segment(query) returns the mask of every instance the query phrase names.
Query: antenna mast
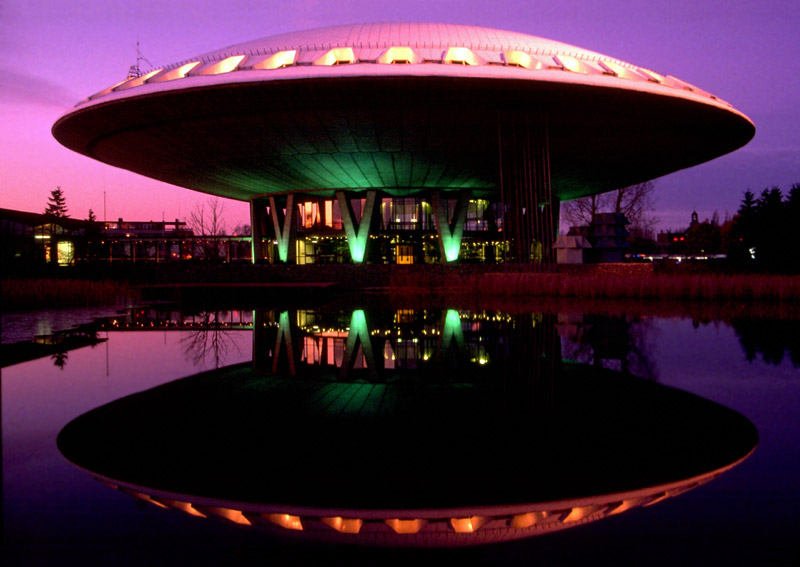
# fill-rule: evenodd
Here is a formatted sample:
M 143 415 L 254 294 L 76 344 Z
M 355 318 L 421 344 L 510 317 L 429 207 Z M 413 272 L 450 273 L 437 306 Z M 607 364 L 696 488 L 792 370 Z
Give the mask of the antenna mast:
M 136 48 L 136 61 L 134 65 L 130 66 L 127 78 L 137 78 L 142 75 L 140 62 L 144 61 L 151 67 L 153 66 L 151 62 L 145 57 L 142 54 L 139 47 L 140 45 L 138 39 L 135 46 Z

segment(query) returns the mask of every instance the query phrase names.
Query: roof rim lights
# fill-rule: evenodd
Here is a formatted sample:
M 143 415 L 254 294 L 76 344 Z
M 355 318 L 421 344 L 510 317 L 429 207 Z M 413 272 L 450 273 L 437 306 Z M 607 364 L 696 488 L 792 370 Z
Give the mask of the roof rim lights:
M 508 49 L 499 54 L 506 67 L 518 67 L 529 71 L 558 70 L 587 75 L 607 75 L 638 82 L 648 82 L 681 91 L 686 91 L 732 108 L 730 104 L 703 90 L 669 75 L 661 75 L 656 72 L 605 58 L 588 58 L 575 54 L 536 54 L 520 49 Z M 166 82 L 193 76 L 205 76 L 252 70 L 273 70 L 298 65 L 299 49 L 276 51 L 263 59 L 250 56 L 256 63 L 241 64 L 249 58 L 246 54 L 232 55 L 211 63 L 196 59 L 169 70 L 161 68 L 151 71 L 140 77 L 127 78 L 92 95 L 78 104 L 82 104 L 115 92 L 125 91 L 145 84 Z M 378 59 L 360 60 L 353 47 L 331 47 L 320 56 L 309 61 L 315 66 L 332 66 L 344 64 L 377 64 L 381 65 L 402 63 L 417 64 L 450 64 L 470 66 L 481 66 L 499 62 L 488 62 L 467 47 L 453 46 L 446 49 L 439 60 L 426 60 L 418 51 L 409 46 L 397 45 L 385 49 Z
M 212 64 L 202 69 L 195 74 L 200 75 L 214 75 L 227 73 L 236 70 L 239 65 L 244 59 L 246 55 L 234 55 Z
M 149 83 L 156 83 L 165 82 L 177 79 L 185 78 L 191 71 L 202 63 L 199 61 L 191 61 L 193 62 L 186 63 L 170 71 L 158 75 L 149 80 Z
M 298 50 L 287 50 L 275 53 L 252 66 L 252 69 L 269 70 L 281 68 L 293 65 L 296 63 Z

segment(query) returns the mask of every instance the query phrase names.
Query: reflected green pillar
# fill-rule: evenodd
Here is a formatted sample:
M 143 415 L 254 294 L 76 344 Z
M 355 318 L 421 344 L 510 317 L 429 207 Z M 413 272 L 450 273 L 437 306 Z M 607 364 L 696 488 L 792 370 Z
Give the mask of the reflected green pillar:
M 294 216 L 294 194 L 290 193 L 285 196 L 285 201 L 282 196 L 269 196 L 270 210 L 270 215 L 272 219 L 275 235 L 278 242 L 278 255 L 280 261 L 286 263 L 295 260 L 296 252 L 294 244 L 295 229 L 296 225 Z
M 364 311 L 362 310 L 356 310 L 352 313 L 350 326 L 346 342 L 340 377 L 341 379 L 345 379 L 351 370 L 354 364 L 358 346 L 360 342 L 365 357 L 369 374 L 371 378 L 377 378 L 378 370 Z
M 457 310 L 449 309 L 445 315 L 437 351 L 437 362 L 444 363 L 450 351 L 451 347 L 455 346 L 456 352 L 458 357 L 462 357 L 465 352 L 464 336 L 461 324 L 460 316 Z
M 356 225 L 354 213 L 350 202 L 343 191 L 337 191 L 336 195 L 349 248 L 353 262 L 358 263 L 363 262 L 365 256 L 369 233 L 373 218 L 377 193 L 376 191 L 367 191 L 360 222 Z
M 458 259 L 466 218 L 468 202 L 468 193 L 459 191 L 452 221 L 448 218 L 448 209 L 440 191 L 436 190 L 431 193 L 431 202 L 433 207 L 434 219 L 437 231 L 442 259 L 447 262 L 452 262 Z
M 281 347 L 285 342 L 290 375 L 296 375 L 295 351 L 294 351 L 292 327 L 288 311 L 282 311 L 279 316 L 278 332 L 277 334 L 273 357 L 272 372 L 277 373 L 280 359 Z

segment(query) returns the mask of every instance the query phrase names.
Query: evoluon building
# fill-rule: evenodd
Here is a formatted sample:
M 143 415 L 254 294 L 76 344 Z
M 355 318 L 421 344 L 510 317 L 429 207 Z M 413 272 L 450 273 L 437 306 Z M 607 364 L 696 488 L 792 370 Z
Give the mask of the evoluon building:
M 97 160 L 179 186 L 251 203 L 254 261 L 452 261 L 461 258 L 526 262 L 550 259 L 560 202 L 633 184 L 710 160 L 741 147 L 755 135 L 752 121 L 723 100 L 681 80 L 573 46 L 525 34 L 469 26 L 419 23 L 383 23 L 341 26 L 278 35 L 224 48 L 126 79 L 87 98 L 55 123 L 53 135 L 65 146 Z

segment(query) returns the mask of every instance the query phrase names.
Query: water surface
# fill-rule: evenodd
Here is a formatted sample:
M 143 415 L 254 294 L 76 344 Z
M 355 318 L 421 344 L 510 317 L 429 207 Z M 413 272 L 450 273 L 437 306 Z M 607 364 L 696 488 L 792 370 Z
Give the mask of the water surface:
M 498 385 L 499 376 L 509 377 L 509 367 L 559 360 L 612 372 L 617 379 L 654 387 L 678 388 L 739 412 L 757 426 L 760 442 L 753 455 L 715 480 L 664 501 L 556 533 L 510 543 L 442 551 L 459 560 L 507 564 L 539 560 L 557 564 L 640 564 L 711 563 L 789 564 L 796 558 L 800 467 L 796 448 L 800 439 L 795 408 L 800 400 L 800 384 L 789 341 L 777 357 L 775 341 L 764 345 L 751 337 L 762 321 L 696 323 L 689 319 L 594 315 L 580 313 L 518 314 L 434 310 L 423 318 L 417 310 L 404 309 L 365 318 L 370 336 L 389 331 L 391 342 L 373 340 L 372 360 L 383 360 L 372 373 L 362 339 L 353 350 L 347 376 L 341 375 L 354 309 L 329 314 L 287 312 L 294 324 L 295 372 L 299 380 L 385 389 L 434 391 L 452 404 L 467 388 L 487 396 L 517 388 L 510 400 L 529 401 L 512 407 L 509 414 L 476 413 L 474 399 L 470 411 L 449 422 L 446 411 L 436 417 L 440 431 L 451 423 L 453 435 L 440 435 L 443 449 L 464 430 L 500 432 L 503 418 L 514 424 L 514 411 L 547 417 L 546 426 L 556 431 L 570 420 L 563 409 L 546 415 L 540 388 L 560 384 L 549 380 Z M 56 448 L 56 436 L 71 420 L 128 395 L 219 368 L 243 368 L 272 380 L 291 376 L 288 357 L 275 356 L 282 312 L 265 310 L 190 315 L 149 311 L 129 314 L 98 332 L 107 342 L 3 369 L 3 554 L 14 564 L 82 563 L 164 564 L 188 560 L 201 564 L 266 562 L 295 563 L 335 559 L 340 562 L 405 561 L 436 552 L 411 549 L 391 552 L 300 542 L 263 530 L 160 508 L 94 481 L 91 475 L 69 463 Z M 471 475 L 462 464 L 452 473 L 486 499 L 495 494 L 484 481 L 496 468 L 476 466 Z M 595 454 L 584 460 L 573 457 L 574 480 L 588 479 L 604 460 Z M 146 431 L 159 416 L 143 411 L 130 418 L 129 432 Z M 425 461 L 407 466 L 420 479 L 448 462 L 434 463 Z M 302 471 L 307 478 L 350 477 L 338 470 Z M 542 423 L 536 423 L 524 436 L 532 445 L 541 440 Z M 442 333 L 450 334 L 448 347 L 436 368 L 436 345 L 442 345 Z M 329 359 L 326 343 L 310 340 L 326 332 L 333 340 Z M 285 356 L 288 343 L 284 334 L 279 347 Z M 269 453 L 269 446 L 255 446 L 252 451 Z M 286 422 L 284 436 L 291 435 L 293 423 Z M 237 462 L 229 463 L 234 478 Z

